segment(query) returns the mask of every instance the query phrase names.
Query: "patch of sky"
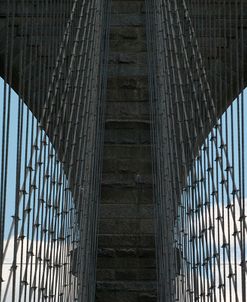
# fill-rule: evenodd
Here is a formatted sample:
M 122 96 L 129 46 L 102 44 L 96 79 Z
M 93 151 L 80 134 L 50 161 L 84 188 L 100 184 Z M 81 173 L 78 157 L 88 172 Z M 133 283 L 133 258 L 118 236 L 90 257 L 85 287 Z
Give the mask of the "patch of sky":
M 247 132 L 245 119 L 247 115 L 247 105 L 243 103 L 247 98 L 247 88 L 242 95 L 234 102 L 222 116 L 219 122 L 222 127 L 217 127 L 212 130 L 202 146 L 196 163 L 187 178 L 187 182 L 204 180 L 203 184 L 199 185 L 196 193 L 191 191 L 182 197 L 185 204 L 193 209 L 193 206 L 207 202 L 215 217 L 209 217 L 209 211 L 206 207 L 194 216 L 194 228 L 187 224 L 189 235 L 202 230 L 202 220 L 204 215 L 204 223 L 209 227 L 214 224 L 216 226 L 214 240 L 212 236 L 212 232 L 208 234 L 210 240 L 224 244 L 225 239 L 229 238 L 229 233 L 224 234 L 224 229 L 229 228 L 226 224 L 230 224 L 230 234 L 233 233 L 236 226 L 239 232 L 243 229 L 240 221 L 241 209 L 247 198 L 247 184 L 245 175 L 247 168 Z M 47 157 L 55 152 L 49 143 L 49 149 L 44 148 L 44 152 L 34 152 L 36 148 L 42 148 L 42 140 L 49 141 L 45 134 L 38 126 L 38 122 L 27 107 L 14 91 L 0 79 L 0 99 L 4 100 L 4 94 L 11 95 L 10 102 L 7 102 L 5 110 L 10 113 L 9 127 L 5 129 L 5 136 L 8 130 L 9 142 L 7 167 L 8 169 L 7 180 L 5 226 L 5 239 L 7 239 L 13 221 L 12 217 L 15 213 L 15 206 L 19 199 L 20 192 L 16 191 L 16 183 L 20 180 L 22 200 L 19 204 L 19 216 L 24 217 L 26 208 L 32 207 L 37 196 L 35 192 L 35 184 L 37 180 L 37 175 L 34 171 L 38 162 L 44 162 Z M 16 177 L 17 163 L 18 126 L 22 134 L 19 138 L 21 163 L 20 168 L 20 175 Z M 199 241 L 198 244 L 201 248 L 202 252 L 199 257 L 202 261 L 207 251 L 204 244 Z M 3 101 L 0 108 L 0 121 L 3 126 L 4 112 Z M 39 179 L 44 179 L 46 169 L 39 169 Z M 234 252 L 225 263 L 229 266 L 234 261 Z M 229 244 L 230 250 L 234 249 L 234 241 L 231 235 Z M 33 193 L 25 194 L 27 188 L 33 188 Z M 226 256 L 223 248 L 219 253 L 222 258 Z M 23 233 L 27 233 L 27 224 L 24 223 Z M 0 131 L 0 141 L 3 142 L 3 131 Z M 0 158 L 2 158 L 4 149 L 0 148 Z M 233 207 L 234 203 L 234 213 L 226 207 Z M 240 257 L 240 248 L 237 252 L 238 262 Z M 61 193 L 54 192 L 58 199 Z M 183 212 L 180 218 L 186 220 Z M 219 279 L 219 272 L 213 275 Z M 239 268 L 236 274 L 240 275 Z M 7 118 L 5 114 L 5 124 Z
M 53 221 L 58 213 L 62 211 L 63 204 L 59 201 L 65 198 L 68 205 L 72 198 L 71 192 L 65 191 L 68 186 L 66 177 L 63 172 L 63 168 L 56 157 L 56 153 L 46 134 L 41 128 L 38 121 L 20 97 L 0 78 L 0 121 L 1 125 L 0 138 L 1 143 L 0 156 L 3 173 L 0 174 L 1 193 L 5 192 L 3 184 L 5 175 L 7 180 L 5 202 L 6 202 L 4 230 L 4 260 L 2 289 L 3 289 L 2 297 L 4 301 L 12 301 L 11 294 L 11 288 L 7 289 L 8 280 L 10 280 L 12 272 L 10 271 L 14 255 L 14 215 L 18 214 L 18 241 L 17 264 L 23 260 L 21 255 L 28 254 L 29 249 L 34 249 L 37 255 L 41 250 L 41 256 L 44 258 L 45 247 L 41 248 L 45 244 L 49 245 L 52 241 L 51 236 L 42 231 L 54 227 Z M 63 227 L 60 221 L 56 226 L 56 237 L 63 231 Z M 49 210 L 50 219 L 49 223 L 42 215 Z M 18 266 L 17 271 L 18 279 L 21 273 Z M 30 268 L 30 264 L 27 263 L 25 267 Z M 34 270 L 33 272 L 28 272 L 30 278 L 30 274 L 35 274 Z M 14 211 L 18 205 L 18 212 Z M 36 224 L 41 226 L 35 227 Z
M 217 287 L 215 301 L 222 300 L 226 295 L 230 301 L 243 301 L 243 290 L 244 274 L 246 263 L 247 244 L 246 239 L 247 235 L 246 220 L 245 222 L 247 199 L 247 183 L 246 179 L 247 165 L 247 131 L 246 127 L 247 107 L 247 89 L 245 89 L 220 118 L 216 126 L 211 131 L 201 147 L 197 157 L 187 177 L 185 189 L 182 195 L 182 206 L 179 210 L 178 228 L 182 223 L 182 231 L 187 237 L 180 237 L 182 246 L 187 239 L 186 248 L 184 252 L 189 259 L 197 248 L 196 262 L 202 264 L 202 269 L 207 278 L 203 280 L 203 285 L 199 290 L 209 293 L 209 287 L 215 284 Z M 225 289 L 219 285 L 225 282 Z M 226 282 L 225 276 L 231 276 Z

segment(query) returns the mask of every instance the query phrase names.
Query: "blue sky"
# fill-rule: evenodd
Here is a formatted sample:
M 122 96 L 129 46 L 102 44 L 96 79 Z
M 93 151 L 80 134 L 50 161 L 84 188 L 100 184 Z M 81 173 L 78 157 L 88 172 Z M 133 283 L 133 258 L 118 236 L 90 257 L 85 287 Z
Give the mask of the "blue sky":
M 12 89 L 11 94 L 11 116 L 10 125 L 9 129 L 10 133 L 8 171 L 7 202 L 6 214 L 6 218 L 13 216 L 13 207 L 15 199 L 15 182 L 16 160 L 17 145 L 16 144 L 17 139 L 18 109 L 18 96 Z M 227 124 L 228 130 L 228 141 L 231 142 L 231 138 L 230 135 L 233 129 L 234 137 L 233 148 L 228 148 L 228 156 L 231 160 L 232 156 L 231 151 L 232 149 L 234 152 L 234 159 L 235 163 L 238 163 L 238 129 L 237 124 L 238 123 L 234 122 L 232 130 L 231 123 L 231 108 L 228 108 L 227 114 L 223 114 L 222 119 L 223 129 L 222 133 L 223 140 L 226 141 L 225 128 L 225 124 Z M 29 125 L 29 132 L 28 130 L 29 142 L 32 135 L 31 126 L 33 121 L 36 126 L 37 122 L 35 118 L 33 119 L 32 115 L 29 111 L 25 105 L 23 106 L 24 110 L 24 122 L 23 129 L 26 129 L 27 123 L 27 118 Z M 241 115 L 241 104 L 240 106 L 236 100 L 232 106 L 233 120 L 237 121 L 237 110 L 239 105 Z M 3 88 L 4 86 L 2 78 L 0 81 L 0 99 L 3 99 Z M 239 178 L 238 177 L 239 172 L 238 169 L 238 165 L 235 165 L 235 181 L 238 183 Z M 0 121 L 2 126 L 3 110 L 1 105 L 0 112 Z M 10 224 L 11 219 L 6 219 L 6 229 L 8 229 Z M 246 172 L 247 170 L 247 156 L 246 154 L 244 165 Z M 247 104 L 244 108 L 244 116 L 247 117 Z M 25 135 L 25 131 L 23 131 L 23 148 L 24 150 Z M 247 100 L 247 88 L 244 92 L 244 99 Z M 245 139 L 245 146 L 247 141 L 247 130 L 246 128 Z M 245 198 L 247 193 L 247 188 L 246 186 L 247 182 L 245 182 Z M 30 157 L 30 153 L 31 147 L 28 150 L 28 157 Z M 0 134 L 0 141 L 2 141 L 2 131 Z M 220 144 L 220 138 L 218 141 L 218 148 Z M 0 150 L 0 155 L 1 157 L 2 150 Z M 35 138 L 35 132 L 32 137 Z M 214 163 L 215 169 L 216 167 L 216 163 Z M 224 166 L 225 164 L 225 156 L 224 159 Z M 212 135 L 210 133 L 209 137 Z M 227 123 L 224 122 L 227 120 Z M 241 103 L 241 99 L 239 102 Z M 245 149 L 247 150 L 247 146 Z M 24 170 L 22 167 L 22 171 Z
M 36 130 L 38 125 L 37 121 L 27 107 L 19 99 L 17 94 L 11 89 L 10 116 L 11 116 L 9 128 L 9 151 L 8 166 L 7 189 L 5 224 L 5 240 L 4 244 L 6 244 L 10 228 L 12 224 L 12 217 L 15 211 L 16 189 L 16 166 L 18 122 L 18 103 L 22 104 L 23 115 L 22 160 L 20 183 L 21 189 L 24 182 L 24 172 L 27 171 L 26 184 L 26 189 L 29 194 L 24 198 L 20 198 L 20 206 L 19 217 L 22 218 L 24 217 L 23 207 L 26 208 L 28 200 L 30 200 L 30 207 L 34 209 L 34 199 L 36 202 L 36 209 L 31 211 L 29 218 L 31 227 L 34 222 L 33 217 L 35 217 L 35 221 L 41 222 L 41 214 L 38 210 L 37 195 L 33 189 L 30 194 L 30 184 L 34 183 L 38 186 L 37 176 L 35 182 L 35 173 L 28 170 L 24 167 L 25 152 L 26 150 L 26 163 L 30 163 L 33 168 L 35 168 L 41 179 L 45 179 L 40 185 L 40 196 L 45 190 L 46 202 L 53 195 L 53 205 L 58 204 L 57 212 L 61 212 L 62 207 L 62 203 L 58 203 L 63 193 L 66 197 L 64 202 L 69 206 L 72 199 L 71 193 L 67 191 L 65 193 L 64 189 L 67 185 L 67 180 L 63 176 L 62 165 L 56 163 L 57 157 L 53 156 L 49 158 L 50 165 L 45 167 L 37 165 L 36 155 L 41 162 L 48 162 L 47 157 L 55 152 L 44 131 L 39 131 L 37 142 L 39 150 L 36 152 L 33 146 L 37 136 Z M 9 245 L 6 253 L 6 257 L 4 262 L 3 277 L 5 281 L 2 285 L 4 292 L 10 273 L 11 263 L 13 259 L 14 243 L 12 231 L 10 238 Z M 42 231 L 38 231 L 33 228 L 27 229 L 27 223 L 25 223 L 24 232 L 25 237 L 23 241 L 24 254 L 30 247 L 30 239 L 28 244 L 27 238 L 35 237 L 36 245 L 40 246 L 41 242 L 40 238 Z M 0 121 L 2 130 L 3 114 L 3 98 L 4 84 L 2 78 L 0 81 L 0 99 L 2 100 L 0 110 Z M 54 170 L 62 184 L 60 186 L 58 181 L 53 185 L 51 185 L 52 177 L 44 178 L 44 172 L 54 176 Z M 59 233 L 62 227 L 61 218 L 56 227 L 56 232 Z M 11 301 L 11 287 L 10 289 L 5 302 Z M 21 257 L 18 251 L 17 258 L 17 262 L 20 262 Z M 53 222 L 48 221 L 46 227 L 51 226 Z M 2 143 L 2 131 L 0 132 L 0 139 Z M 47 145 L 41 143 L 45 138 Z M 19 223 L 19 232 L 20 226 L 23 222 L 23 218 Z M 17 276 L 17 282 L 20 276 L 18 271 Z M 2 148 L 0 151 L 0 159 L 2 156 Z M 50 240 L 48 243 L 48 238 L 45 244 L 49 245 Z M 69 234 L 70 230 L 66 230 L 67 234 Z M 25 147 L 27 139 L 27 148 Z M 43 219 L 42 223 L 46 224 Z M 54 216 L 56 215 L 51 210 Z M 69 242 L 64 243 L 69 245 Z
M 8 169 L 9 173 L 8 174 L 7 197 L 6 202 L 5 239 L 7 238 L 7 234 L 11 224 L 12 220 L 11 216 L 14 214 L 15 194 L 15 186 L 16 156 L 17 148 L 16 143 L 17 139 L 18 115 L 18 106 L 19 100 L 16 94 L 12 89 L 11 94 L 11 117 L 9 131 L 10 131 L 9 154 Z M 238 167 L 236 164 L 239 160 L 238 155 L 238 131 L 237 122 L 238 108 L 240 108 L 240 116 L 242 107 L 241 98 L 233 103 L 232 108 L 228 109 L 227 113 L 222 116 L 222 137 L 225 142 L 228 138 L 228 156 L 231 160 L 232 156 L 232 149 L 234 153 L 235 169 L 235 181 L 237 186 L 239 186 Z M 23 115 L 24 119 L 23 129 L 29 128 L 28 133 L 29 141 L 30 143 L 31 138 L 35 139 L 35 133 L 32 132 L 32 122 L 36 129 L 37 122 L 36 120 L 29 111 L 25 104 L 23 107 Z M 0 80 L 0 99 L 3 100 L 3 89 L 4 85 L 2 80 Z M 226 204 L 225 195 L 227 194 L 219 192 L 219 198 Z M 1 105 L 0 112 L 0 121 L 2 126 L 3 113 L 3 109 Z M 247 171 L 247 153 L 245 156 L 244 167 L 245 171 Z M 245 135 L 245 154 L 247 149 L 247 129 Z M 222 159 L 223 161 L 223 166 L 226 167 L 226 156 L 223 155 Z M 30 158 L 31 154 L 31 146 L 29 146 L 28 151 L 27 158 Z M 243 115 L 247 117 L 247 105 L 245 105 Z M 233 144 L 232 145 L 230 135 L 233 130 L 234 136 Z M 243 99 L 247 100 L 247 88 L 244 92 Z M 221 135 L 218 130 L 214 130 L 214 136 L 217 132 L 218 138 Z M 213 161 L 213 168 L 216 170 L 217 166 L 217 162 Z M 23 139 L 23 150 L 26 136 L 24 130 Z M 229 183 L 229 187 L 232 191 L 233 184 L 230 180 Z M 220 138 L 217 144 L 217 149 L 220 150 Z M 247 188 L 245 180 L 245 197 L 246 199 Z M 233 129 L 231 122 L 231 113 L 233 116 Z M 228 137 L 226 137 L 226 125 L 228 129 Z M 23 181 L 23 175 L 24 167 L 22 167 L 22 183 Z M 201 173 L 200 168 L 197 172 L 198 176 Z M 216 151 L 214 151 L 213 157 L 216 157 Z M 0 136 L 2 142 L 2 133 L 1 131 Z M 209 139 L 212 135 L 212 132 L 209 136 Z M 210 142 L 208 143 L 212 145 L 214 143 Z M 212 183 L 208 179 L 207 182 Z M 242 134 L 240 130 L 240 136 Z M 2 155 L 0 151 L 0 156 Z M 24 151 L 23 156 L 24 158 Z

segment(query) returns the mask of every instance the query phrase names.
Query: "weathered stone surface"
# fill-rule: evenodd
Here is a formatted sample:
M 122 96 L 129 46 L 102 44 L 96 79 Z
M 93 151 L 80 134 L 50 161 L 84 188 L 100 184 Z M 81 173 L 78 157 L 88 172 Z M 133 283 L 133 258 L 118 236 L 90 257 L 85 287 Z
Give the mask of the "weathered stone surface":
M 115 271 L 119 269 L 124 269 L 127 271 L 131 270 L 130 271 L 134 268 L 138 270 L 141 266 L 141 269 L 155 269 L 156 264 L 154 258 L 141 258 L 135 257 L 137 258 L 124 256 L 122 257 L 117 257 L 113 258 L 105 257 L 99 257 L 98 260 L 98 267 L 106 269 L 115 269 Z
M 153 206 L 151 205 L 141 205 L 137 204 L 132 204 L 102 204 L 100 210 L 100 214 L 102 218 L 126 218 L 124 217 L 133 218 L 146 218 L 153 219 L 153 214 L 154 216 L 153 210 Z
M 99 243 L 99 247 L 104 246 L 116 248 L 123 247 L 143 247 L 143 248 L 147 247 L 147 248 L 151 246 L 154 247 L 154 236 L 152 235 L 143 235 L 141 236 L 133 234 L 116 234 L 118 235 L 110 234 L 99 234 L 99 239 L 98 237 Z
M 140 297 L 140 301 L 145 302 L 153 302 L 157 301 L 157 299 L 156 295 L 152 294 L 147 294 L 143 293 L 145 294 L 140 294 L 139 299 Z
M 116 278 L 115 274 L 115 270 L 113 269 L 98 269 L 97 273 L 97 277 L 98 281 L 114 281 Z
M 111 257 L 115 257 L 115 249 L 109 248 L 99 248 L 98 251 L 98 256 Z
M 103 173 L 102 185 L 114 186 L 118 186 L 122 191 L 126 187 L 130 187 L 137 188 L 142 191 L 143 186 L 151 186 L 152 184 L 152 179 L 151 175 L 146 175 L 142 174 L 142 175 L 136 173 L 132 175 L 133 174 L 119 174 L 116 178 L 116 173 Z M 139 182 L 138 187 L 137 184 L 137 177 Z
M 145 188 L 140 189 L 129 187 L 125 187 L 125 188 L 122 192 L 121 196 L 119 196 L 119 192 L 120 188 L 116 186 L 110 186 L 112 187 L 106 186 L 102 186 L 101 197 L 101 204 L 115 204 L 113 205 L 122 204 L 150 204 L 150 201 L 152 201 L 153 194 L 151 186 L 150 188 L 149 188 L 145 186 Z
M 144 1 L 113 1 L 112 12 L 113 16 L 110 37 L 110 52 L 107 94 L 104 155 L 102 189 L 102 199 L 100 209 L 98 267 L 96 301 L 101 302 L 137 302 L 142 301 L 140 294 L 146 293 L 148 297 L 156 297 L 156 266 L 154 240 L 154 219 L 151 165 L 150 132 L 150 122 L 148 93 L 147 64 L 144 17 Z
M 118 291 L 125 290 L 131 292 L 133 291 L 134 292 L 136 291 L 145 292 L 147 289 L 153 292 L 155 290 L 156 286 L 156 282 L 141 282 L 135 281 L 131 282 L 127 281 L 119 282 L 120 281 L 115 281 L 113 282 L 98 282 L 97 286 L 100 290 L 108 288 L 110 290 L 114 290 Z
M 153 225 L 153 219 L 133 218 L 128 216 L 124 218 L 115 217 L 111 219 L 106 219 L 102 217 L 99 224 L 100 232 L 108 234 L 153 234 L 154 230 Z

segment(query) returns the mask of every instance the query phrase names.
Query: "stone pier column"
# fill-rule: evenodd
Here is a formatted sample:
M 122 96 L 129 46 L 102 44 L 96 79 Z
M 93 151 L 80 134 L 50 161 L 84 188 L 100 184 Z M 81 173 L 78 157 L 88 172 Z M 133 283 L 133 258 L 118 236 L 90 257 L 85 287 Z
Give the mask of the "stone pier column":
M 113 0 L 112 7 L 112 17 L 110 35 L 110 55 L 108 80 L 104 156 L 102 191 L 102 197 L 100 210 L 97 285 L 96 302 L 156 302 L 156 268 L 154 238 L 152 188 L 150 137 L 150 125 L 147 70 L 144 0 L 117 0 Z

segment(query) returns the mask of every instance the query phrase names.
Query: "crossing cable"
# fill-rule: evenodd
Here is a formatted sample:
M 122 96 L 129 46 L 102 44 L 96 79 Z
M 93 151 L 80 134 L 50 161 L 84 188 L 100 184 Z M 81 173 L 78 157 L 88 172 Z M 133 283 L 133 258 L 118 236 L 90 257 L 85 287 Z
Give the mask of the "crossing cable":
M 246 224 L 244 212 L 245 200 L 241 194 L 245 185 L 241 179 L 244 174 L 243 162 L 245 137 L 240 126 L 236 137 L 233 126 L 228 130 L 227 116 L 221 119 L 219 109 L 228 108 L 229 100 L 222 87 L 226 87 L 229 72 L 227 64 L 222 69 L 217 69 L 220 65 L 214 64 L 210 75 L 204 64 L 207 45 L 206 39 L 202 39 L 202 45 L 197 42 L 197 34 L 201 36 L 205 30 L 209 37 L 210 54 L 208 59 L 226 62 L 229 57 L 226 48 L 227 33 L 226 26 L 227 6 L 224 1 L 219 5 L 219 1 L 181 1 L 158 1 L 146 2 L 147 12 L 149 54 L 150 86 L 151 108 L 158 107 L 157 111 L 152 108 L 153 153 L 155 185 L 155 197 L 158 209 L 156 231 L 156 241 L 159 269 L 159 300 L 164 301 L 167 297 L 171 300 L 193 301 L 197 300 L 208 301 L 226 301 L 230 290 L 232 301 L 245 301 L 244 286 L 246 278 L 246 261 L 241 261 L 241 282 L 237 276 L 237 256 L 239 249 L 246 260 L 245 249 Z M 234 3 L 236 10 L 235 30 L 236 38 L 241 31 L 241 50 L 244 54 L 243 29 L 238 25 L 243 23 L 242 3 Z M 238 92 L 244 87 L 243 66 L 244 55 L 237 57 L 236 64 L 242 83 L 238 87 Z M 241 144 L 242 152 L 238 151 L 238 164 L 234 158 L 235 148 L 228 146 L 230 131 L 232 144 L 235 136 Z M 169 119 L 169 113 L 162 110 L 162 103 L 169 101 L 173 123 L 167 128 L 161 122 Z M 165 263 L 167 253 L 175 248 L 179 256 L 176 262 Z M 171 219 L 171 215 L 167 218 L 167 213 L 177 208 L 175 215 L 175 225 Z M 173 155 L 169 151 L 169 136 L 173 138 L 170 146 L 177 145 L 179 152 L 173 147 Z M 161 229 L 171 229 L 171 238 L 167 237 L 164 231 L 162 239 Z M 202 145 L 202 139 L 214 124 L 211 134 Z M 179 163 L 178 181 L 173 174 L 176 168 L 175 162 Z M 238 124 L 244 125 L 238 108 Z M 180 195 L 181 197 L 175 198 L 175 208 L 169 198 Z M 234 248 L 230 245 L 231 231 L 234 238 Z M 242 224 L 241 232 L 237 222 L 239 216 Z M 221 49 L 217 44 L 223 40 L 225 44 Z M 234 114 L 231 105 L 231 125 Z M 208 16 L 203 15 L 203 9 L 209 12 Z M 166 76 L 161 75 L 166 66 Z M 238 193 L 239 181 L 243 183 Z M 211 79 L 220 84 L 212 85 Z M 167 170 L 167 158 L 171 168 Z M 234 171 L 238 171 L 239 175 L 238 180 Z M 234 250 L 235 259 L 230 258 Z M 171 188 L 170 183 L 178 184 Z M 186 95 L 191 95 L 187 102 Z M 171 97 L 166 93 L 172 91 Z M 162 61 L 161 57 L 165 57 L 166 61 Z M 232 204 L 231 192 L 234 196 Z M 170 171 L 166 175 L 163 171 Z M 178 183 L 182 183 L 181 190 Z M 164 187 L 166 194 L 162 193 Z M 183 122 L 185 127 L 181 129 Z M 205 49 L 201 48 L 204 43 Z M 191 148 L 194 143 L 195 149 Z
M 30 106 L 40 119 L 37 123 L 33 116 L 30 123 L 28 116 L 26 124 L 36 126 L 36 131 L 32 128 L 30 137 L 27 136 L 29 126 L 26 129 L 26 145 L 23 150 L 22 145 L 16 150 L 21 154 L 25 150 L 24 176 L 16 178 L 19 182 L 24 180 L 24 185 L 17 196 L 16 203 L 16 213 L 20 207 L 22 212 L 19 228 L 15 222 L 10 229 L 10 237 L 14 226 L 15 232 L 15 249 L 14 258 L 19 258 L 18 250 L 21 241 L 21 266 L 19 292 L 16 286 L 15 271 L 10 272 L 3 300 L 7 298 L 10 286 L 12 280 L 12 301 L 17 292 L 19 299 L 37 301 L 49 298 L 76 300 L 93 299 L 95 279 L 96 233 L 95 222 L 98 196 L 94 189 L 99 186 L 100 161 L 96 161 L 94 157 L 100 154 L 102 137 L 99 133 L 103 123 L 103 118 L 100 104 L 103 100 L 103 93 L 106 82 L 100 79 L 106 74 L 106 48 L 107 42 L 103 40 L 107 27 L 108 13 L 107 4 L 97 1 L 67 1 L 68 14 L 64 12 L 64 5 L 60 3 L 61 11 L 57 10 L 57 3 L 46 1 L 38 4 L 36 13 L 42 17 L 40 41 L 32 34 L 28 37 L 31 41 L 31 50 L 24 51 L 23 58 L 30 56 L 38 64 L 22 73 L 23 89 L 28 81 L 27 97 L 33 100 Z M 80 279 L 73 270 L 71 252 L 78 247 L 78 242 L 86 253 L 79 271 L 83 272 L 84 280 Z M 90 175 L 87 181 L 90 186 L 83 199 L 76 193 L 82 189 L 86 181 L 80 183 L 84 172 Z M 53 142 L 57 149 L 57 155 L 52 144 L 48 142 L 48 138 L 41 129 L 45 129 L 51 138 L 54 133 Z M 82 226 L 88 227 L 88 232 L 84 228 L 78 238 L 78 225 L 85 219 Z M 47 22 L 54 22 L 57 26 L 52 27 L 52 31 L 48 33 L 48 27 L 43 26 Z M 50 36 L 55 38 L 52 43 L 46 45 L 46 38 Z M 40 51 L 32 52 L 35 43 L 39 43 Z M 80 22 L 85 15 L 84 25 L 75 27 L 76 22 Z M 32 85 L 40 88 L 40 94 L 30 89 Z M 34 17 L 31 17 L 31 33 L 35 28 Z M 61 127 L 62 123 L 69 126 L 67 132 L 60 132 L 66 129 Z M 50 86 L 47 99 L 47 89 L 51 79 L 55 85 Z M 5 245 L 5 255 L 6 255 L 11 236 Z M 70 148 L 74 156 L 70 159 L 67 152 Z M 104 66 L 100 64 L 100 55 L 105 59 Z M 23 42 L 26 47 L 27 34 L 24 34 Z M 29 139 L 31 143 L 31 151 L 27 152 Z M 73 168 L 76 172 L 77 180 L 71 172 Z M 97 146 L 94 150 L 94 141 L 98 137 Z M 84 234 L 87 244 L 79 237 Z M 20 117 L 20 123 L 26 127 L 24 120 Z M 47 56 L 47 61 L 42 54 L 44 50 Z M 27 30 L 27 22 L 21 27 Z M 37 72 L 41 75 L 37 78 L 33 76 Z M 23 106 L 23 102 L 20 98 L 20 106 L 26 110 Z M 27 154 L 31 157 L 27 166 Z M 83 14 L 78 10 L 78 6 L 82 8 Z M 25 20 L 29 23 L 30 19 L 26 16 Z M 79 213 L 78 208 L 86 210 Z M 19 263 L 15 260 L 17 271 Z M 93 161 L 97 166 L 93 170 Z M 67 178 L 63 174 L 63 169 L 67 174 Z M 82 32 L 79 39 L 78 30 Z M 67 17 L 70 18 L 65 27 Z M 25 135 L 19 130 L 21 137 Z M 19 159 L 19 167 L 23 165 Z M 86 287 L 82 293 L 80 288 Z M 94 252 L 86 251 L 93 248 Z M 21 95 L 25 99 L 25 92 Z M 65 150 L 61 156 L 61 150 Z M 37 98 L 38 102 L 33 101 Z M 87 209 L 89 204 L 91 208 Z

